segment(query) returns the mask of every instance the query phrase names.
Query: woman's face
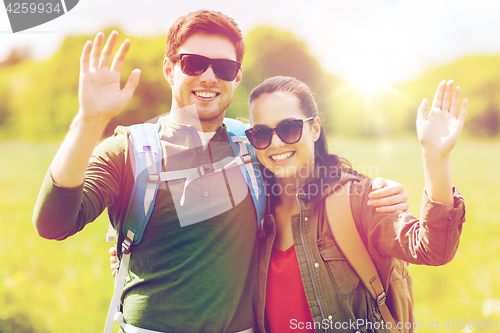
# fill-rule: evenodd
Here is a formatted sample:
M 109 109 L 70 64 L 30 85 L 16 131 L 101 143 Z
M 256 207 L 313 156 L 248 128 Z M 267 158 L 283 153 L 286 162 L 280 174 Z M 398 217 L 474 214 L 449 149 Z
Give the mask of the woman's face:
M 259 161 L 269 170 L 274 173 L 276 177 L 283 178 L 289 178 L 298 176 L 302 178 L 307 178 L 312 171 L 314 166 L 314 143 L 319 137 L 321 128 L 319 118 L 315 117 L 314 119 L 304 122 L 301 140 L 293 144 L 284 143 L 274 132 L 272 137 L 271 144 L 265 149 L 261 150 L 255 149 Z M 304 119 L 308 118 L 300 108 L 300 100 L 294 94 L 286 92 L 276 92 L 268 94 L 268 93 L 263 94 L 252 102 L 250 106 L 250 114 L 252 126 L 259 125 L 264 125 L 274 129 L 281 122 L 286 119 Z

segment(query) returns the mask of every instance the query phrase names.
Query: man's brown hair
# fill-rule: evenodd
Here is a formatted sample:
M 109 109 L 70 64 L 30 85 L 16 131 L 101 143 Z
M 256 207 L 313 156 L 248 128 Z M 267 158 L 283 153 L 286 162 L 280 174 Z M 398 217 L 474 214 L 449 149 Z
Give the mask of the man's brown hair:
M 241 31 L 235 21 L 231 18 L 219 12 L 204 10 L 200 10 L 178 18 L 170 28 L 168 33 L 167 40 L 166 51 L 165 56 L 168 57 L 175 54 L 180 46 L 191 36 L 196 33 L 215 34 L 221 35 L 229 39 L 235 47 L 237 61 L 241 62 L 244 54 L 244 45 Z

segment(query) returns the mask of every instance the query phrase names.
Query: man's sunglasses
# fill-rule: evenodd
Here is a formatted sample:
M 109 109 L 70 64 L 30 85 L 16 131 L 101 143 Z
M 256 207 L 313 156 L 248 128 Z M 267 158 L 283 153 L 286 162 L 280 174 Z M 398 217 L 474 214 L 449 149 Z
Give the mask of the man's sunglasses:
M 281 140 L 281 141 L 287 144 L 293 144 L 299 141 L 302 135 L 304 122 L 314 119 L 316 117 L 310 117 L 305 119 L 286 119 L 282 121 L 274 128 L 263 125 L 257 125 L 245 131 L 245 133 L 250 142 L 255 149 L 262 150 L 268 148 L 271 143 L 273 134 L 275 131 L 277 135 Z
M 226 59 L 212 59 L 200 55 L 183 53 L 181 54 L 176 54 L 169 57 L 172 62 L 180 61 L 181 69 L 184 74 L 191 76 L 197 76 L 203 74 L 211 64 L 215 74 L 219 79 L 227 81 L 233 81 L 236 77 L 242 63 Z

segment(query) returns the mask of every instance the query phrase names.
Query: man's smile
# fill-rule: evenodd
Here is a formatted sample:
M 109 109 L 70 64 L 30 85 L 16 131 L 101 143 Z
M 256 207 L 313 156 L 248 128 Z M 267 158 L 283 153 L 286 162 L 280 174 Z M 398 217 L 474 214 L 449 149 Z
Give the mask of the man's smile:
M 214 98 L 219 95 L 220 95 L 220 93 L 211 91 L 193 91 L 193 94 L 200 98 L 205 99 L 210 99 Z

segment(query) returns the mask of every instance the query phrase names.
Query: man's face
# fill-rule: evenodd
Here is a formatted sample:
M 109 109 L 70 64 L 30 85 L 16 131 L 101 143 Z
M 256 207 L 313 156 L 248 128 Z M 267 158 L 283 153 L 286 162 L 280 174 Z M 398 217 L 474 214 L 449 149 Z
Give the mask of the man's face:
M 241 67 L 234 81 L 224 81 L 216 76 L 211 66 L 203 73 L 197 76 L 188 76 L 181 71 L 180 62 L 173 63 L 165 58 L 164 65 L 164 74 L 172 89 L 173 96 L 171 116 L 175 117 L 174 121 L 195 126 L 201 122 L 203 129 L 216 130 L 222 123 L 225 112 L 232 100 L 234 90 L 242 79 Z M 231 41 L 222 35 L 194 34 L 186 40 L 184 44 L 177 50 L 177 54 L 184 53 L 197 54 L 210 58 L 236 60 L 236 53 L 235 48 Z

